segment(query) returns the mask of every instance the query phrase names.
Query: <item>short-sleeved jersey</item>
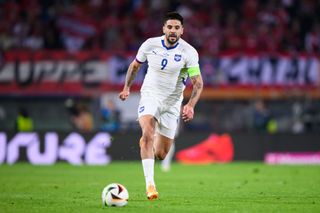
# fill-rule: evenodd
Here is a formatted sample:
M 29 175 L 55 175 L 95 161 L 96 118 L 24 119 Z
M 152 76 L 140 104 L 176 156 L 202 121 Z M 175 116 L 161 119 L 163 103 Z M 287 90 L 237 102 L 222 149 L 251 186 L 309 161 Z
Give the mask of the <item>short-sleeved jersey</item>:
M 164 36 L 158 37 L 150 38 L 141 45 L 136 56 L 136 60 L 141 63 L 148 61 L 148 68 L 141 90 L 141 94 L 154 97 L 165 104 L 175 105 L 176 104 L 181 104 L 183 97 L 183 91 L 185 88 L 186 81 L 188 77 L 188 68 L 194 68 L 199 69 L 199 57 L 197 51 L 189 44 L 181 38 L 179 40 L 173 47 L 165 47 Z

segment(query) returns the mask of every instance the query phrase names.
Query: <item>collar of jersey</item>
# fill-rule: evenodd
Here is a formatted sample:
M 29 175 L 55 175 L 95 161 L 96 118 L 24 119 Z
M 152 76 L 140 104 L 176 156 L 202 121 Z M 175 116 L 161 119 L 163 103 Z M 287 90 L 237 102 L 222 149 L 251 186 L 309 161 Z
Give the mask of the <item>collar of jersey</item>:
M 162 46 L 166 48 L 168 50 L 176 48 L 178 46 L 179 42 L 177 42 L 174 46 L 168 47 L 165 45 L 164 39 L 162 39 L 161 42 L 162 42 Z

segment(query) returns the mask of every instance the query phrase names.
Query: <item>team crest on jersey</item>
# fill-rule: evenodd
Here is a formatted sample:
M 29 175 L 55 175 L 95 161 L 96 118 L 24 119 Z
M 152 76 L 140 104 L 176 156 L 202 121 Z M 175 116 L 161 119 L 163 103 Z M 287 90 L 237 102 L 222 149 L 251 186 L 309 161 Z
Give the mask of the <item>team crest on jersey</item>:
M 174 59 L 175 61 L 179 62 L 180 61 L 182 56 L 178 54 L 175 54 Z

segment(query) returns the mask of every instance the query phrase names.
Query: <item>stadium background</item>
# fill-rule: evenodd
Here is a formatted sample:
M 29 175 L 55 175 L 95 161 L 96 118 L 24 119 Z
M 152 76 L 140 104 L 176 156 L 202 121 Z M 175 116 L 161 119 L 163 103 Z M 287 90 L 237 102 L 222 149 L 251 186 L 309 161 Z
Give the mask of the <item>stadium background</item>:
M 83 141 L 87 144 L 100 133 L 110 133 L 110 143 L 107 148 L 108 157 L 116 160 L 138 160 L 139 156 L 137 143 L 140 132 L 135 116 L 139 90 L 146 68 L 145 66 L 137 77 L 129 103 L 122 103 L 115 97 L 122 87 L 127 67 L 142 42 L 149 37 L 161 35 L 162 16 L 167 11 L 179 11 L 185 18 L 185 33 L 182 37 L 192 44 L 200 53 L 200 63 L 205 85 L 204 92 L 196 108 L 196 117 L 191 123 L 183 124 L 177 142 L 178 150 L 185 148 L 203 141 L 212 133 L 227 133 L 231 135 L 235 148 L 234 160 L 263 160 L 267 152 L 319 152 L 320 148 L 320 71 L 319 64 L 320 42 L 320 1 L 276 0 L 263 1 L 245 0 L 203 1 L 205 0 L 165 1 L 123 0 L 119 1 L 85 0 L 74 1 L 70 0 L 44 1 L 24 1 L 0 1 L 0 54 L 0 163 L 13 163 L 25 159 L 35 163 L 53 162 L 57 159 L 64 160 L 74 158 L 63 156 L 51 156 L 50 160 L 31 161 L 28 154 L 31 146 L 29 142 L 15 140 L 18 136 L 29 137 L 17 132 L 16 125 L 19 110 L 27 111 L 33 121 L 32 131 L 36 134 L 40 149 L 46 150 L 48 140 L 46 136 L 56 138 L 62 149 L 67 143 L 82 144 L 81 158 L 70 163 L 86 163 L 87 146 L 78 141 Z M 77 129 L 73 122 L 74 108 L 77 104 L 85 106 L 92 117 L 93 127 L 88 129 Z M 110 129 L 105 124 L 103 109 L 108 101 L 113 101 L 118 111 L 115 127 Z M 19 150 L 19 155 L 14 157 L 8 152 L 13 149 Z M 107 157 L 98 162 L 88 160 L 94 163 L 108 163 Z M 186 96 L 190 95 L 190 84 L 186 91 Z

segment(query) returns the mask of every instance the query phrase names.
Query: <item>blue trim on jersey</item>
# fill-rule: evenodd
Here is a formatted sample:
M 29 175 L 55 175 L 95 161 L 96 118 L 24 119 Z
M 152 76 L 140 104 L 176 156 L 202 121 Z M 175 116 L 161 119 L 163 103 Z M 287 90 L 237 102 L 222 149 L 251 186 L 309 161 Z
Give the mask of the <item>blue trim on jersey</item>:
M 178 46 L 179 42 L 177 42 L 174 46 L 168 47 L 166 46 L 164 41 L 162 38 L 161 42 L 163 47 L 164 47 L 168 50 L 176 48 Z

